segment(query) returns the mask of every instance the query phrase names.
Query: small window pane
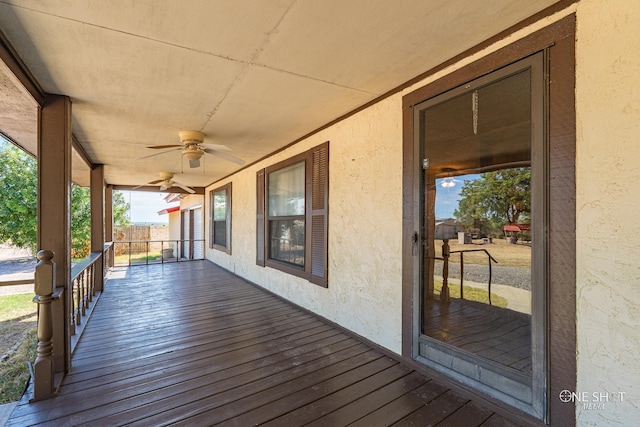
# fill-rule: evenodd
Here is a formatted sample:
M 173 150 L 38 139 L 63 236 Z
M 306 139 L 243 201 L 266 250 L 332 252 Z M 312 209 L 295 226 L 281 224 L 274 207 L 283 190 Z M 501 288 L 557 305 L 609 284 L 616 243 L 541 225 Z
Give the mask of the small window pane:
M 269 220 L 269 234 L 270 238 L 269 249 L 270 258 L 302 267 L 304 267 L 305 241 L 305 224 L 303 219 L 289 219 L 285 220 Z
M 214 193 L 214 220 L 217 221 L 221 220 L 225 220 L 227 215 L 227 208 L 226 206 L 227 202 L 226 189 L 224 189 Z
M 305 162 L 303 161 L 270 173 L 268 178 L 269 182 L 268 189 L 268 214 L 270 217 L 277 216 L 291 216 L 304 215 L 305 211 Z
M 227 246 L 227 239 L 226 235 L 227 225 L 226 221 L 214 221 L 214 244 L 225 247 Z

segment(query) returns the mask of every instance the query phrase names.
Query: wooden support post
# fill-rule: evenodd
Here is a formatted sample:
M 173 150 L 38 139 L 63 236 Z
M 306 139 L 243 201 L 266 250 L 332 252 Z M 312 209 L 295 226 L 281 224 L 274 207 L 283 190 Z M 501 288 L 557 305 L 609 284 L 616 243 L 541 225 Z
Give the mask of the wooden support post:
M 113 185 L 107 185 L 105 189 L 105 238 L 106 242 L 111 242 L 114 240 L 113 233 Z M 114 262 L 113 257 L 109 256 L 105 265 L 105 269 L 113 268 Z
M 70 333 L 73 323 L 71 280 L 71 149 L 71 103 L 68 97 L 56 95 L 48 95 L 40 113 L 38 147 L 38 222 L 38 247 L 50 249 L 56 256 L 56 286 L 69 290 L 62 298 L 54 300 L 52 308 L 53 322 L 54 373 L 67 372 L 71 366 Z
M 55 287 L 55 275 L 56 267 L 52 260 L 54 255 L 52 251 L 46 250 L 40 250 L 37 255 L 38 260 L 34 277 L 34 291 L 36 295 L 33 301 L 38 303 L 37 336 L 38 340 L 37 349 L 37 357 L 33 365 L 33 401 L 47 399 L 53 396 L 54 392 L 53 342 L 53 325 L 52 308 L 53 294 Z
M 103 252 L 105 240 L 105 196 L 104 173 L 104 165 L 97 165 L 91 170 L 90 181 L 90 187 L 91 195 L 90 199 L 91 205 L 91 252 Z M 104 270 L 109 267 L 104 265 L 104 256 L 100 262 L 95 263 L 95 273 L 93 278 L 96 291 L 103 291 Z

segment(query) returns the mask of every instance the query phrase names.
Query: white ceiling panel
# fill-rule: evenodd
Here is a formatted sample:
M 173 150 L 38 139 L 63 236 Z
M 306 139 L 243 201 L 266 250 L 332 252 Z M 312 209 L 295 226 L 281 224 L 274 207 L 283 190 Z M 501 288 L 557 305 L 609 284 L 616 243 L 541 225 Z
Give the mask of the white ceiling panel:
M 105 164 L 105 178 L 111 184 L 136 185 L 155 179 L 159 171 L 181 172 L 184 168 L 179 151 L 142 160 L 135 160 L 154 152 L 145 146 L 179 144 L 179 130 L 198 130 L 206 133 L 206 142 L 228 145 L 235 156 L 251 163 L 377 97 L 551 5 L 554 0 L 472 2 L 465 0 L 321 0 L 111 0 L 89 1 L 65 0 L 0 0 L 0 28 L 45 92 L 70 96 L 72 103 L 73 134 L 95 164 Z M 3 90 L 0 129 L 11 131 L 25 148 L 34 146 L 33 118 L 22 121 L 11 107 L 16 90 Z M 237 170 L 240 166 L 207 155 L 203 167 L 193 170 L 187 168 L 179 181 L 192 186 L 204 186 Z

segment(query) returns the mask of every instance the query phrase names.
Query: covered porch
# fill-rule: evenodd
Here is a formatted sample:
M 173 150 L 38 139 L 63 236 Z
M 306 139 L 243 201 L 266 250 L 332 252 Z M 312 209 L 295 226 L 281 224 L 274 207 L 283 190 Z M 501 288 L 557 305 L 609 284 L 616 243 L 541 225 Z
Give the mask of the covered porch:
M 479 401 L 407 366 L 387 352 L 207 261 L 112 268 L 72 358 L 71 368 L 63 381 L 56 398 L 32 403 L 27 393 L 13 413 L 6 426 L 44 425 L 218 425 L 356 425 L 457 425 L 474 426 L 514 425 Z

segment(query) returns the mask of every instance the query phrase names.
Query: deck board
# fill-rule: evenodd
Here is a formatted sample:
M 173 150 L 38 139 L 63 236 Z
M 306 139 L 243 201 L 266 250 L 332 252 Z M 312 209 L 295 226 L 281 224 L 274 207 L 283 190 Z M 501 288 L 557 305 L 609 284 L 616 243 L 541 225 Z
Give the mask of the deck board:
M 524 376 L 531 376 L 532 363 L 531 336 L 531 316 L 523 313 L 475 302 L 452 298 L 449 304 L 443 304 L 436 300 L 431 300 L 425 305 L 426 317 L 423 334 L 427 336 L 519 371 Z
M 318 426 L 411 424 L 415 422 L 448 425 L 500 425 L 504 418 L 463 397 L 318 318 L 272 295 L 207 261 L 114 268 L 73 356 L 73 365 L 57 398 L 29 404 L 27 393 L 6 424 L 10 427 L 80 425 L 103 426 L 221 425 Z

